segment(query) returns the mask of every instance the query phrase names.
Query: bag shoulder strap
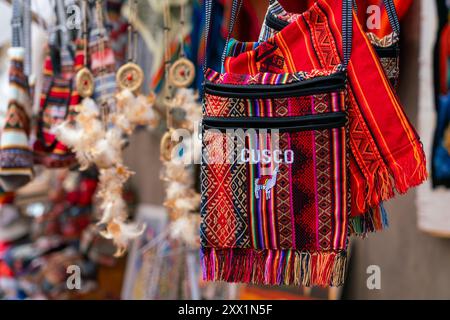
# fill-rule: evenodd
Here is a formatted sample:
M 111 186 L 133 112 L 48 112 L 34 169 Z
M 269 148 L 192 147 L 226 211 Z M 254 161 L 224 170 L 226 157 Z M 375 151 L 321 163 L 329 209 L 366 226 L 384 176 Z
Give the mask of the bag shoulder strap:
M 205 21 L 204 44 L 204 53 L 203 68 L 204 74 L 207 70 L 208 56 L 208 46 L 211 30 L 212 25 L 213 7 L 213 0 L 205 0 L 204 4 L 205 8 L 204 12 L 205 14 Z M 241 7 L 243 0 L 233 0 L 232 5 L 230 18 L 230 22 L 228 28 L 228 32 L 224 49 L 222 56 L 222 66 L 226 56 L 226 51 L 228 46 L 229 40 L 230 42 L 232 31 L 233 33 L 235 23 Z
M 400 24 L 399 20 L 395 6 L 394 0 L 383 0 L 384 5 L 388 16 L 389 22 L 394 32 L 398 35 L 400 35 Z M 357 12 L 358 8 L 356 0 L 353 0 L 353 7 Z
M 11 21 L 12 39 L 11 43 L 12 47 L 23 47 L 25 51 L 24 64 L 24 71 L 25 75 L 29 76 L 32 72 L 31 39 L 31 0 L 12 0 L 12 16 Z
M 383 0 L 391 26 L 394 32 L 398 35 L 400 35 L 400 24 L 399 20 L 395 6 L 395 4 L 393 0 Z
M 12 16 L 11 20 L 12 38 L 12 44 L 11 42 L 12 47 L 19 47 L 23 46 L 23 8 L 22 3 L 18 0 L 13 0 L 12 5 Z
M 353 15 L 352 0 L 344 0 L 342 10 L 343 10 L 342 15 L 342 33 L 343 61 L 343 65 L 344 69 L 346 69 L 350 60 L 351 56 L 352 49 L 353 31 Z

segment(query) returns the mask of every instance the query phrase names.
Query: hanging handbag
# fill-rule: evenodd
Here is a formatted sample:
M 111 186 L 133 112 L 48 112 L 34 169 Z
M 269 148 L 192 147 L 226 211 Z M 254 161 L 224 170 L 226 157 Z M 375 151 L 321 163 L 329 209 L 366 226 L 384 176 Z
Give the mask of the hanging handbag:
M 70 167 L 77 163 L 74 155 L 67 146 L 60 142 L 56 137 L 55 128 L 67 119 L 74 116 L 76 112 L 75 109 L 80 102 L 80 97 L 74 86 L 74 77 L 77 71 L 82 67 L 83 59 L 83 51 L 78 46 L 82 43 L 78 43 L 75 49 L 65 26 L 66 24 L 64 5 L 57 0 L 55 9 L 56 11 L 59 25 L 55 29 L 56 31 L 51 34 L 43 71 L 44 78 L 39 110 L 36 127 L 36 140 L 33 146 L 35 158 L 35 163 L 44 165 L 48 168 L 59 168 Z
M 94 80 L 95 83 L 94 90 L 92 97 L 99 105 L 113 107 L 117 90 L 116 75 L 116 63 L 114 54 L 108 31 L 105 25 L 105 3 L 97 1 L 90 11 L 91 18 L 90 21 L 89 41 L 90 69 L 95 79 Z
M 251 75 L 220 73 L 206 69 L 204 86 L 203 157 L 201 175 L 202 196 L 201 213 L 202 217 L 201 236 L 204 278 L 210 280 L 278 285 L 335 286 L 342 285 L 345 273 L 350 195 L 347 173 L 348 161 L 347 156 L 346 69 L 351 50 L 352 20 L 351 0 L 345 0 L 342 5 L 343 63 L 335 68 L 285 74 L 267 73 Z M 236 16 L 239 1 L 234 1 L 232 16 Z M 207 17 L 213 3 L 207 1 Z

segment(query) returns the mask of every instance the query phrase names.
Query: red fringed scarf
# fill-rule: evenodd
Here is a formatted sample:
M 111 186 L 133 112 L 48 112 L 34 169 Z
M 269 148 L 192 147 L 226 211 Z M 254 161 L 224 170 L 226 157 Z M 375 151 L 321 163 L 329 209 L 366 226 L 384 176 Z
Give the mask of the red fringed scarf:
M 350 164 L 352 195 L 352 215 L 362 215 L 371 208 L 378 207 L 380 203 L 393 197 L 395 192 L 404 193 L 410 188 L 422 183 L 427 177 L 425 156 L 418 136 L 405 114 L 383 71 L 376 55 L 360 24 L 354 21 L 353 51 L 348 69 L 349 81 L 348 87 L 350 127 L 350 143 L 351 149 Z M 267 42 L 256 49 L 228 59 L 225 64 L 225 72 L 255 75 L 276 65 L 276 70 L 268 70 L 275 73 L 289 73 L 319 69 L 330 69 L 341 63 L 342 41 L 340 26 L 342 22 L 342 1 L 332 0 L 320 0 L 293 23 Z

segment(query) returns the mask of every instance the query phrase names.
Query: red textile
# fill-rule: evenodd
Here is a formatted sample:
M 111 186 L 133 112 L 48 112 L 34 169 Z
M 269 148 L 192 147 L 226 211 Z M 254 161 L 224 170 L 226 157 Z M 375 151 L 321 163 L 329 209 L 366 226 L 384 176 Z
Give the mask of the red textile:
M 383 201 L 394 197 L 394 189 L 403 194 L 410 188 L 423 182 L 427 176 L 424 153 L 417 134 L 407 118 L 383 71 L 376 55 L 361 25 L 354 20 L 353 50 L 351 61 L 348 68 L 349 80 L 349 103 L 351 159 L 350 163 L 352 194 L 352 215 L 362 215 L 371 207 L 375 207 Z M 278 56 L 283 65 L 276 65 L 282 72 L 291 73 L 316 69 L 331 68 L 341 63 L 342 39 L 341 35 L 342 1 L 334 0 L 319 0 L 311 9 L 303 14 L 308 17 L 307 21 L 313 21 L 315 16 L 315 23 L 308 24 L 301 17 L 267 42 L 277 47 L 271 54 Z M 263 49 L 258 49 L 227 59 L 225 66 L 225 72 L 255 75 L 265 68 L 257 58 Z
M 250 4 L 245 0 L 243 4 L 243 11 L 238 22 L 237 33 L 239 39 L 246 40 L 256 39 L 259 31 L 258 27 L 263 23 L 257 19 L 248 19 L 253 17 L 261 10 L 265 12 L 267 5 L 267 1 L 258 1 Z M 358 19 L 363 27 L 364 31 L 369 31 L 366 26 L 366 22 L 369 17 L 367 13 L 367 8 L 372 5 L 377 5 L 381 7 L 381 28 L 379 29 L 369 30 L 380 38 L 390 34 L 392 30 L 387 14 L 386 10 L 384 10 L 383 0 L 355 0 L 358 8 Z M 280 4 L 289 12 L 300 13 L 305 11 L 315 4 L 315 0 L 294 1 L 288 0 L 279 0 Z M 395 7 L 400 21 L 403 19 L 412 4 L 412 0 L 394 0 Z M 239 24 L 239 21 L 252 21 L 252 24 L 245 23 Z

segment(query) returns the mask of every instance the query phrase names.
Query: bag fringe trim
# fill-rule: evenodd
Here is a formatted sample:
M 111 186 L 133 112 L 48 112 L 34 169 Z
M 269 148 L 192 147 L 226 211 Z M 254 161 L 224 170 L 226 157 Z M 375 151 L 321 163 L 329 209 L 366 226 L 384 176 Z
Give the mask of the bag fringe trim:
M 383 204 L 381 204 L 378 207 L 372 208 L 364 215 L 356 217 L 351 217 L 349 226 L 350 228 L 350 234 L 359 237 L 366 238 L 370 232 L 371 233 L 382 231 L 389 227 L 388 216 Z
M 396 162 L 390 166 L 393 173 L 393 178 L 395 182 L 395 188 L 399 194 L 406 194 L 410 188 L 418 186 L 427 180 L 428 176 L 426 158 L 421 141 L 416 140 L 414 143 L 414 158 L 412 160 L 410 154 L 402 155 L 402 150 L 396 152 Z
M 401 150 L 396 152 L 395 163 L 391 164 L 387 167 L 381 160 L 373 164 L 371 170 L 371 176 L 365 176 L 366 182 L 366 187 L 364 191 L 364 201 L 361 205 L 360 197 L 362 196 L 360 190 L 353 191 L 358 200 L 359 208 L 360 212 L 356 212 L 354 216 L 358 216 L 364 212 L 369 211 L 373 208 L 378 206 L 383 202 L 390 200 L 397 194 L 405 194 L 412 188 L 416 187 L 426 181 L 428 177 L 426 162 L 426 158 L 419 140 L 414 143 L 415 154 L 413 160 L 410 154 L 401 155 Z
M 346 272 L 347 256 L 345 251 L 308 252 L 289 249 L 285 250 L 227 249 L 201 248 L 201 255 L 204 281 L 218 281 L 264 285 L 292 285 L 309 287 L 313 286 L 328 287 L 337 287 L 343 285 Z

